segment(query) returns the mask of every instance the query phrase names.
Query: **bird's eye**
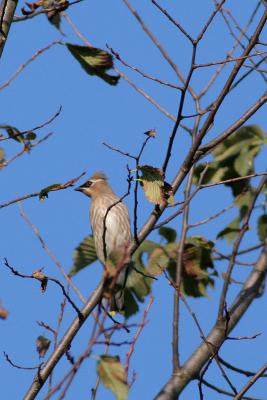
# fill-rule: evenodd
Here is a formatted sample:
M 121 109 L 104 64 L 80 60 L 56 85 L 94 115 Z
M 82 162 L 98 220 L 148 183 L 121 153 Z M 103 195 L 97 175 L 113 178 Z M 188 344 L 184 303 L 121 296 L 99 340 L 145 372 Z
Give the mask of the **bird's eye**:
M 94 182 L 90 181 L 87 181 L 85 185 L 84 186 L 89 188 L 92 184 Z

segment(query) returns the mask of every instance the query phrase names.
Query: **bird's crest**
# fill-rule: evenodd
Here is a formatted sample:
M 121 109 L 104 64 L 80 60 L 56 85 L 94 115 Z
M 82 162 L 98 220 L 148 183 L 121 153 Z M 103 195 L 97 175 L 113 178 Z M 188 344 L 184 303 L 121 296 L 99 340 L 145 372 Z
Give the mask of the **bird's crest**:
M 98 180 L 102 180 L 107 181 L 107 176 L 102 172 L 98 172 L 100 171 L 96 172 L 88 179 L 92 181 Z

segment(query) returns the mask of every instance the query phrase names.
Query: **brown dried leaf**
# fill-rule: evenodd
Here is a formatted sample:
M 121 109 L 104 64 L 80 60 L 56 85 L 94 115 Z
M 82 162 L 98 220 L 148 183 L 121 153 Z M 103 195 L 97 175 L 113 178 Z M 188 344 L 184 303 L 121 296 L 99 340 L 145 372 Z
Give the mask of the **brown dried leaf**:
M 37 270 L 32 273 L 32 277 L 33 277 L 41 282 L 41 291 L 44 292 L 45 292 L 47 287 L 48 279 L 43 273 L 41 269 L 40 269 L 38 270 Z
M 156 137 L 156 130 L 154 129 L 150 129 L 152 130 L 149 130 L 143 133 L 146 135 L 146 136 L 154 138 Z
M 43 336 L 39 336 L 36 341 L 36 349 L 39 354 L 39 358 L 43 358 L 44 357 L 46 353 L 49 348 L 51 341 L 47 338 Z
M 9 313 L 8 312 L 5 308 L 1 307 L 0 308 L 0 318 L 2 319 L 6 319 Z

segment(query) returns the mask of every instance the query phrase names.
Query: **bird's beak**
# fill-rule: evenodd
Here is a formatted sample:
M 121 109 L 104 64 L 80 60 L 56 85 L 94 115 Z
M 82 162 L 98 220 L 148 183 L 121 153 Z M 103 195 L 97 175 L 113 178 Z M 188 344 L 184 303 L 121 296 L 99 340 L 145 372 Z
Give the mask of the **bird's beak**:
M 80 186 L 75 188 L 74 190 L 77 191 L 83 192 L 84 188 L 82 185 Z

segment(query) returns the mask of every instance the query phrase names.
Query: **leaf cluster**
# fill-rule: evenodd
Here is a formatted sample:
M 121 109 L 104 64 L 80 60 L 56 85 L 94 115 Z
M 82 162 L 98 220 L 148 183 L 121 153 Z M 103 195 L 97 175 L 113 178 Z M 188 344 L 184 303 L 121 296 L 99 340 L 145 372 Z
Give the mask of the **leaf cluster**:
M 128 272 L 125 291 L 125 317 L 128 318 L 138 312 L 139 308 L 138 303 L 142 303 L 147 295 L 151 292 L 152 278 L 161 275 L 165 270 L 169 275 L 169 277 L 175 281 L 175 276 L 177 253 L 180 244 L 176 242 L 176 234 L 175 230 L 167 227 L 164 227 L 159 230 L 160 237 L 164 240 L 164 244 L 149 240 L 146 240 L 141 244 L 132 257 Z M 182 289 L 183 293 L 189 296 L 197 297 L 206 296 L 208 287 L 214 287 L 214 281 L 213 277 L 217 275 L 212 260 L 211 254 L 214 244 L 201 236 L 193 236 L 186 239 L 183 258 Z M 73 263 L 68 276 L 73 276 L 86 267 L 90 265 L 97 260 L 93 237 L 88 235 L 74 251 L 73 259 Z
M 202 180 L 202 184 L 214 183 L 255 174 L 255 160 L 261 149 L 262 145 L 267 143 L 266 136 L 260 127 L 256 125 L 249 125 L 243 127 L 235 132 L 232 136 L 219 145 L 212 153 L 213 160 L 209 165 Z M 227 239 L 231 244 L 240 230 L 240 225 L 247 211 L 255 190 L 251 184 L 251 180 L 248 178 L 240 180 L 226 183 L 224 185 L 230 188 L 235 200 L 235 204 L 239 211 L 238 216 L 233 220 L 223 229 L 217 235 L 217 239 Z M 261 242 L 266 236 L 266 213 L 265 209 L 263 214 L 258 220 L 258 235 Z M 198 164 L 195 170 L 194 177 L 194 182 L 196 185 L 205 167 L 204 164 Z

